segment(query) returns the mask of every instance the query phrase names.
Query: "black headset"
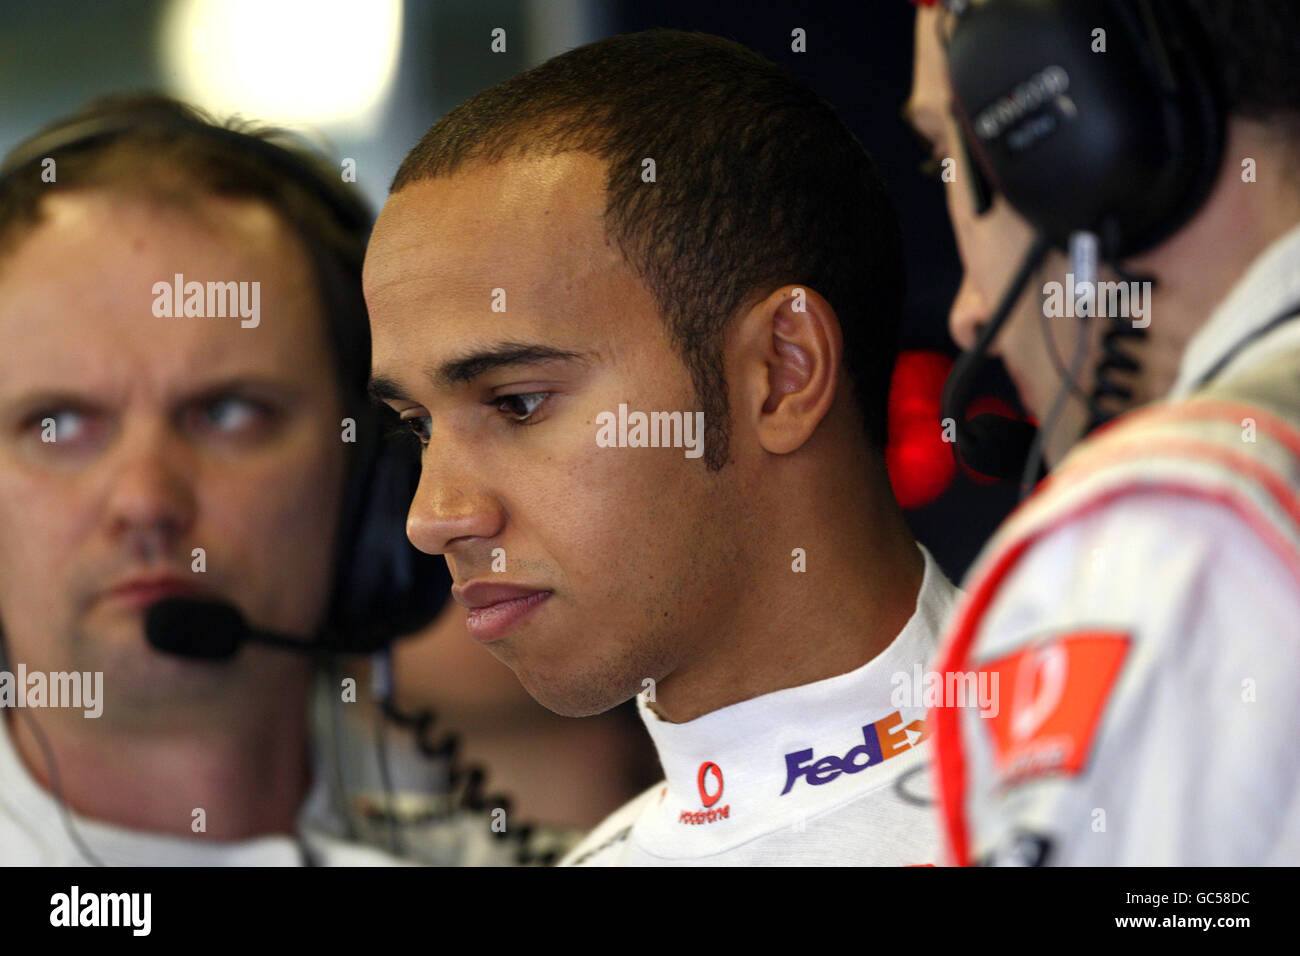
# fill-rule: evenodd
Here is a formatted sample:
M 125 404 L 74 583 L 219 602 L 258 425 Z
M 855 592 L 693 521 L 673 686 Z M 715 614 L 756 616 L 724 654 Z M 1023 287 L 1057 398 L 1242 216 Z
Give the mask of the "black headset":
M 1223 160 L 1227 112 L 1209 35 L 1184 0 L 941 0 L 952 27 L 945 44 L 955 113 L 978 215 L 988 211 L 996 191 L 1037 231 L 1037 239 L 975 346 L 962 356 L 945 388 L 944 415 L 955 422 L 960 453 L 972 468 L 1002 477 L 1014 477 L 1036 443 L 1033 426 L 994 416 L 978 416 L 968 423 L 963 414 L 975 376 L 986 351 L 1034 273 L 1053 247 L 1064 251 L 1075 233 L 1095 234 L 1101 259 L 1126 277 L 1120 261 L 1156 247 L 1183 227 L 1200 209 L 1212 189 Z M 1097 405 L 1107 397 L 1131 398 L 1131 393 L 1113 376 L 1137 371 L 1138 362 L 1119 348 L 1123 339 L 1143 334 L 1123 319 L 1111 319 L 1089 402 L 1092 428 L 1112 416 Z
M 371 653 L 386 647 L 395 637 L 411 634 L 429 623 L 445 603 L 451 582 L 443 558 L 418 552 L 406 539 L 404 521 L 419 478 L 419 464 L 408 448 L 389 439 L 383 411 L 367 401 L 348 412 L 356 419 L 355 442 L 351 451 L 335 550 L 331 602 L 324 629 L 316 636 L 319 649 L 342 653 Z M 12 150 L 0 170 L 0 188 L 20 175 L 40 175 L 42 159 L 104 144 L 120 136 L 144 131 L 195 134 L 243 153 L 289 175 L 323 203 L 343 231 L 359 239 L 358 248 L 363 248 L 373 222 L 373 214 L 356 190 L 332 176 L 309 155 L 285 148 L 267 139 L 216 126 L 167 105 L 146 105 L 109 116 L 75 119 L 43 131 Z

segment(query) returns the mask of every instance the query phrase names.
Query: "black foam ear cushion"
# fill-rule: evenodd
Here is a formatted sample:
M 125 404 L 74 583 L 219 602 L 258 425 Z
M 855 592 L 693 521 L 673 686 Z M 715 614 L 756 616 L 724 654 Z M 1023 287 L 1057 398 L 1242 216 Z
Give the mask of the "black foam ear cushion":
M 419 480 L 419 464 L 406 448 L 384 439 L 385 423 L 377 409 L 366 409 L 357 414 L 357 444 L 345 494 L 347 505 L 339 538 L 334 601 L 326 643 L 337 649 L 361 653 L 376 651 L 398 636 L 414 633 L 432 621 L 446 601 L 451 584 L 444 557 L 418 552 L 405 536 L 406 517 Z
M 1222 101 L 1209 59 L 1209 46 L 1196 23 L 1154 0 L 988 0 L 961 13 L 947 49 L 954 104 L 970 151 L 993 185 L 1023 217 L 1063 250 L 1072 231 L 1089 230 L 1101 236 L 1107 258 L 1122 258 L 1154 247 L 1176 231 L 1196 212 L 1212 187 L 1221 164 L 1224 123 Z

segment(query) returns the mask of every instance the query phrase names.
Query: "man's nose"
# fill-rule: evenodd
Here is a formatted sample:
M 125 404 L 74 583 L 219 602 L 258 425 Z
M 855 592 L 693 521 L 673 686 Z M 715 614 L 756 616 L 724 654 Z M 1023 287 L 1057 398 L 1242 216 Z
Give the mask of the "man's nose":
M 953 339 L 961 349 L 966 350 L 972 347 L 978 335 L 980 326 L 989 321 L 991 317 L 988 304 L 978 291 L 967 272 L 963 277 L 961 285 L 950 309 L 949 322 L 950 332 Z
M 504 512 L 500 504 L 466 468 L 454 466 L 452 461 L 432 449 L 426 449 L 418 486 L 409 510 L 406 527 L 409 540 L 420 551 L 431 554 L 446 554 L 456 549 L 458 543 L 492 538 L 501 532 L 504 522 Z
M 147 434 L 139 433 L 125 440 L 112 475 L 107 497 L 107 510 L 111 533 L 118 537 L 147 538 L 156 544 L 169 545 L 191 528 L 196 510 L 194 463 L 187 460 L 178 442 L 170 439 L 161 428 Z

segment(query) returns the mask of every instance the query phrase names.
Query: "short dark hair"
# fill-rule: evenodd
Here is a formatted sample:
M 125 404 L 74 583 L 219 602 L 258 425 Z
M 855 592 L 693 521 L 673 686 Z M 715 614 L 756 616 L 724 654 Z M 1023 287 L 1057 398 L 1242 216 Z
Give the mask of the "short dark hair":
M 343 193 L 340 175 L 321 155 L 283 131 L 232 118 L 221 124 L 197 108 L 157 93 L 112 94 L 92 101 L 76 113 L 52 123 L 12 149 L 0 169 L 0 256 L 20 240 L 26 230 L 40 221 L 42 200 L 56 191 L 109 188 L 151 200 L 183 205 L 206 196 L 256 199 L 266 204 L 289 226 L 308 256 L 326 321 L 345 408 L 351 412 L 367 406 L 370 348 L 368 319 L 360 280 L 371 216 L 362 199 Z M 113 133 L 55 150 L 56 180 L 44 182 L 39 159 L 32 156 L 32 147 L 60 131 L 91 127 L 100 122 Z M 339 180 L 336 204 L 323 197 L 322 187 L 333 189 L 331 177 Z M 279 149 L 293 157 L 289 163 L 274 161 Z
M 782 285 L 796 284 L 816 290 L 833 306 L 842 328 L 847 369 L 868 438 L 877 449 L 885 444 L 888 387 L 897 350 L 904 289 L 900 228 L 886 189 L 870 156 L 827 102 L 784 69 L 734 41 L 698 33 L 658 30 L 613 37 L 575 49 L 475 95 L 437 122 L 403 161 L 391 186 L 393 193 L 419 180 L 450 175 L 472 161 L 495 162 L 510 156 L 579 150 L 607 161 L 605 228 L 653 296 L 689 372 L 705 414 L 709 469 L 726 464 L 728 399 L 720 352 L 724 330 L 736 313 Z M 655 160 L 656 182 L 641 179 L 645 159 Z
M 1203 24 L 1216 58 L 1229 113 L 1254 119 L 1280 121 L 1288 124 L 1293 135 L 1300 135 L 1300 5 L 1291 0 L 1183 0 L 1192 15 Z

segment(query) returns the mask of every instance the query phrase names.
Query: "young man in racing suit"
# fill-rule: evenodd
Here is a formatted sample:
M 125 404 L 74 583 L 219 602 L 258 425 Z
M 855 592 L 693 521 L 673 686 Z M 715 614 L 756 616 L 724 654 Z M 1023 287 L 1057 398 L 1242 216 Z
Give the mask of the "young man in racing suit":
M 922 864 L 936 862 L 923 701 L 896 696 L 897 680 L 929 662 L 955 592 L 903 523 L 882 459 L 888 374 L 897 340 L 902 270 L 896 220 L 867 155 L 827 104 L 770 62 L 723 38 L 655 30 L 582 46 L 476 96 L 438 122 L 402 164 L 368 249 L 364 281 L 374 336 L 372 387 L 421 440 L 423 470 L 406 529 L 417 548 L 446 556 L 470 634 L 508 665 L 538 702 L 569 717 L 597 714 L 635 696 L 667 777 L 606 820 L 563 862 L 590 865 Z M 599 431 L 630 409 L 697 423 L 693 448 Z

